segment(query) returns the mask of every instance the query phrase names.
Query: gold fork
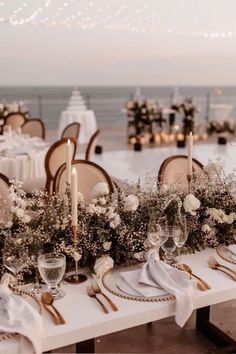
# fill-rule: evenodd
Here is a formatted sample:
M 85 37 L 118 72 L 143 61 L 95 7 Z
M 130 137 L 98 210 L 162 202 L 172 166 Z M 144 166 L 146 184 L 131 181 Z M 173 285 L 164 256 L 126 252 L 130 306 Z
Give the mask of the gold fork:
M 96 295 L 96 294 L 91 286 L 87 286 L 87 293 L 89 297 L 94 298 L 96 299 L 101 306 L 104 312 L 104 313 L 108 314 L 106 313 L 110 313 L 109 312 L 106 307 L 103 303 Z
M 214 256 L 211 256 L 209 259 L 212 263 L 213 264 L 217 267 L 220 267 L 225 269 L 231 272 L 235 275 L 236 275 L 236 271 L 228 267 L 221 264 L 216 260 Z
M 103 293 L 96 280 L 92 280 L 91 284 L 92 286 L 93 291 L 97 294 L 101 294 L 109 303 L 113 310 L 114 311 L 118 311 L 118 308 L 114 303 L 107 295 Z
M 230 277 L 231 277 L 232 280 L 236 281 L 236 275 L 227 269 L 222 268 L 215 263 L 214 260 L 211 259 L 211 256 L 208 261 L 208 264 L 211 269 L 219 270 L 220 271 L 224 273 Z

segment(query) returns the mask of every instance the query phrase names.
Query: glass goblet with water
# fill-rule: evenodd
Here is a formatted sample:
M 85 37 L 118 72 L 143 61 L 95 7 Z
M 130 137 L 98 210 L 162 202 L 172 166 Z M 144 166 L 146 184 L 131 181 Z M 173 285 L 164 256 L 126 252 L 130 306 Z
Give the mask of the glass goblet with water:
M 43 253 L 42 248 L 42 242 L 40 238 L 39 237 L 35 237 L 33 236 L 28 246 L 29 258 L 32 265 L 34 266 L 35 270 L 35 283 L 32 289 L 33 292 L 37 294 L 38 294 L 44 291 L 45 287 L 45 285 L 40 284 L 39 281 L 38 259 L 38 257 Z
M 3 250 L 3 264 L 15 277 L 14 287 L 18 285 L 18 274 L 26 267 L 28 260 L 28 256 L 26 248 L 26 243 L 24 237 L 20 235 L 7 235 L 5 238 Z
M 56 300 L 61 298 L 66 294 L 63 290 L 58 288 L 58 285 L 61 281 L 65 272 L 66 264 L 66 259 L 64 255 L 59 253 L 48 253 L 40 256 L 39 255 L 38 262 L 38 266 L 39 272 L 42 278 L 49 288 L 49 291 L 54 299 Z
M 178 263 L 180 263 L 180 250 L 183 246 L 185 243 L 188 237 L 188 234 L 186 220 L 184 220 L 182 227 L 179 225 L 174 226 L 172 230 L 173 239 L 176 246 L 178 250 Z

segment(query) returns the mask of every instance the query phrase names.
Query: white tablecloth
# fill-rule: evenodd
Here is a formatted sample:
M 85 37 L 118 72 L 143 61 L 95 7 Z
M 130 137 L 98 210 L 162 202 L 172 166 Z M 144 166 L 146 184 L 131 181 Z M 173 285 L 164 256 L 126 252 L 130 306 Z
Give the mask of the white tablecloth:
M 13 137 L 10 139 L 6 139 L 0 143 L 0 172 L 7 176 L 10 179 L 16 179 L 25 182 L 33 181 L 37 179 L 45 179 L 46 175 L 44 165 L 45 156 L 47 152 L 48 148 L 47 144 L 46 144 L 38 138 L 23 138 L 22 141 L 17 141 L 17 137 Z
M 84 144 L 88 143 L 91 137 L 97 129 L 97 124 L 94 112 L 92 110 L 80 111 L 68 111 L 66 110 L 61 113 L 59 124 L 58 133 L 58 139 L 60 139 L 63 131 L 66 126 L 74 122 L 77 122 L 81 124 L 79 138 L 79 144 Z
M 229 116 L 234 106 L 230 104 L 211 104 L 210 107 L 210 120 L 215 120 L 219 122 L 219 123 L 223 122 L 229 118 Z

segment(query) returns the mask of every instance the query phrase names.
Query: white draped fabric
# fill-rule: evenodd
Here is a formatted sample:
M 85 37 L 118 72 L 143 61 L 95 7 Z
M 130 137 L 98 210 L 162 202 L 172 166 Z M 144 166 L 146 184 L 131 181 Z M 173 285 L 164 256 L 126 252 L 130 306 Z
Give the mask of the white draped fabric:
M 79 138 L 78 143 L 81 144 L 86 144 L 90 141 L 89 140 L 94 133 L 97 129 L 97 124 L 94 112 L 92 110 L 80 111 L 69 111 L 66 110 L 61 113 L 59 124 L 58 133 L 58 139 L 60 139 L 63 131 L 66 126 L 74 122 L 77 122 L 81 124 Z

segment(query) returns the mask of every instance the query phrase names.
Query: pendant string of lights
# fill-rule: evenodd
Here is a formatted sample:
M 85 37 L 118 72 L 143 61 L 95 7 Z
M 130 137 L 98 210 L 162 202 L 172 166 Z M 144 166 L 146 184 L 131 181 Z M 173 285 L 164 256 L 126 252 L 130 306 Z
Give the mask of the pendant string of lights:
M 5 23 L 14 26 L 19 26 L 30 24 L 37 26 L 89 29 L 98 28 L 106 30 L 119 31 L 127 31 L 143 33 L 159 33 L 198 36 L 209 38 L 223 38 L 236 36 L 236 0 L 182 0 L 174 1 L 175 5 L 173 5 L 173 0 L 130 0 L 32 0 L 0 0 L 0 23 Z

